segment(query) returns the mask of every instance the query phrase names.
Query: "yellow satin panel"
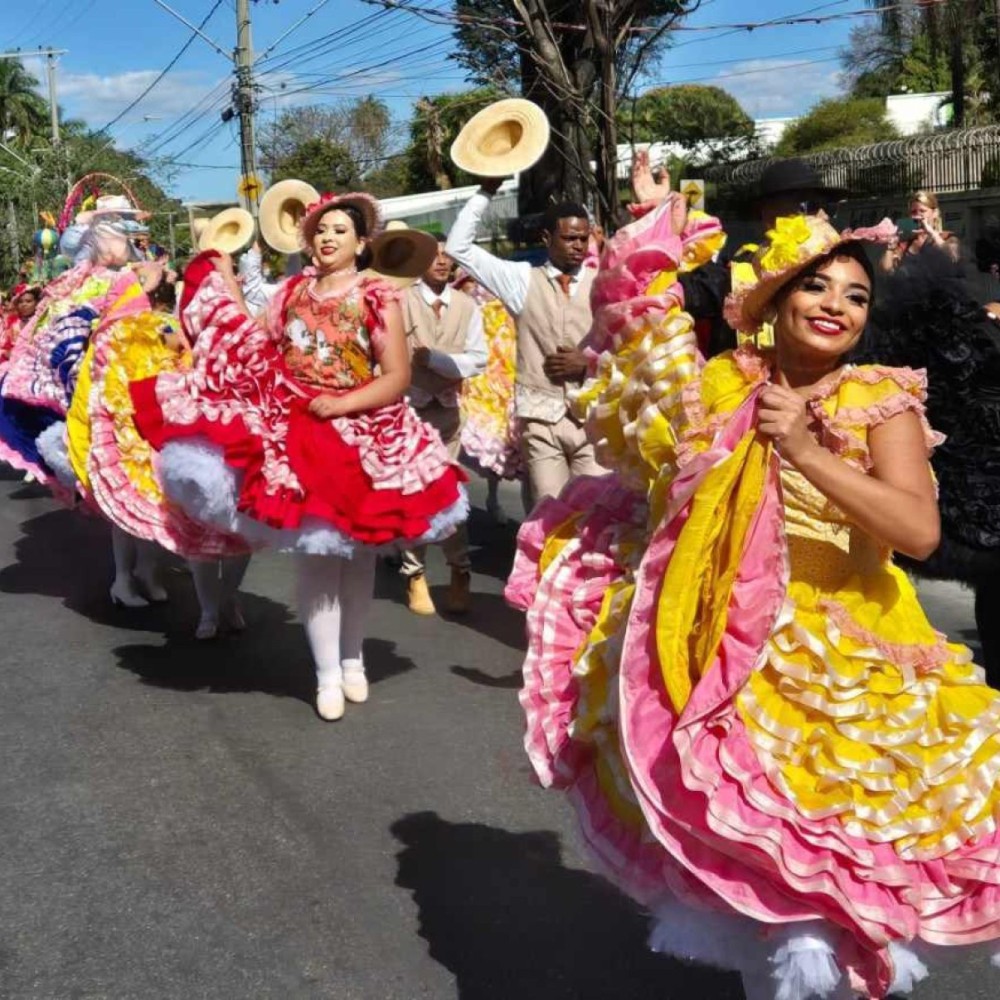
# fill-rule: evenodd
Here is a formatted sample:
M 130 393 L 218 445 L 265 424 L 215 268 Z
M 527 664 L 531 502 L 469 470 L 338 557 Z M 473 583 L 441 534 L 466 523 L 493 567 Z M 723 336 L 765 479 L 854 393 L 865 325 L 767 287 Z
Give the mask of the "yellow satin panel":
M 113 418 L 115 438 L 122 466 L 133 488 L 157 504 L 163 501 L 162 487 L 153 467 L 154 450 L 137 430 L 133 420 L 134 409 L 128 383 L 152 377 L 162 372 L 180 369 L 188 362 L 186 354 L 167 346 L 162 338 L 165 331 L 176 332 L 179 324 L 172 317 L 153 312 L 146 312 L 122 320 L 114 325 L 108 349 L 108 363 L 100 389 L 100 403 Z
M 81 363 L 73 396 L 67 415 L 67 432 L 69 460 L 77 478 L 86 492 L 90 492 L 90 482 L 87 465 L 90 449 L 89 405 L 92 388 L 91 373 L 94 351 L 94 346 L 92 342 L 88 347 Z
M 539 575 L 543 575 L 567 545 L 576 537 L 578 524 L 584 517 L 583 512 L 573 515 L 556 527 L 546 538 L 539 561 Z
M 589 635 L 574 669 L 579 685 L 579 696 L 576 716 L 569 730 L 574 739 L 593 744 L 598 751 L 595 755 L 596 776 L 604 796 L 616 817 L 624 824 L 638 830 L 644 825 L 641 809 L 636 798 L 620 748 L 617 712 L 618 648 L 634 593 L 634 584 L 623 579 L 607 589 L 597 622 Z
M 678 714 L 686 705 L 693 687 L 711 665 L 726 626 L 729 599 L 740 563 L 746 536 L 763 492 L 771 448 L 752 431 L 739 441 L 732 454 L 709 471 L 691 501 L 690 515 L 680 533 L 661 586 L 657 606 L 655 628 L 657 652 L 668 694 Z

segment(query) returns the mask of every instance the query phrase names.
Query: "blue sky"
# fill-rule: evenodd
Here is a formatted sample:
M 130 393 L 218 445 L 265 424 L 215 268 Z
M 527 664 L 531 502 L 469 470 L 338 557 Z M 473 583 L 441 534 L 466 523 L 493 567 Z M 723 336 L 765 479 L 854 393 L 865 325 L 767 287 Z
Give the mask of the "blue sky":
M 463 89 L 463 73 L 451 59 L 450 29 L 402 11 L 385 11 L 359 0 L 262 0 L 251 4 L 255 53 L 259 57 L 260 117 L 266 119 L 295 102 L 328 103 L 375 93 L 389 104 L 402 142 L 413 101 L 422 95 Z M 799 114 L 820 98 L 838 92 L 837 49 L 845 43 L 851 25 L 871 22 L 855 16 L 823 23 L 762 27 L 750 32 L 722 26 L 805 15 L 823 17 L 865 9 L 863 0 L 835 0 L 819 4 L 804 0 L 708 0 L 687 20 L 674 45 L 648 79 L 649 85 L 694 81 L 718 84 L 730 91 L 753 117 L 778 117 Z M 27 0 L 7 3 L 0 24 L 0 49 L 50 47 L 68 50 L 59 60 L 57 86 L 63 110 L 99 129 L 121 114 L 179 52 L 192 31 L 152 0 Z M 229 104 L 230 61 L 197 37 L 161 82 L 109 130 L 120 147 L 148 148 L 171 162 L 167 188 L 182 199 L 234 199 L 240 159 L 236 123 L 222 124 L 218 113 Z M 234 0 L 165 0 L 189 22 L 198 23 L 214 8 L 203 32 L 228 54 L 235 43 Z M 451 11 L 451 0 L 410 0 L 415 6 Z M 44 81 L 44 64 L 35 58 L 26 64 Z M 312 10 L 312 15 L 281 42 L 279 37 Z

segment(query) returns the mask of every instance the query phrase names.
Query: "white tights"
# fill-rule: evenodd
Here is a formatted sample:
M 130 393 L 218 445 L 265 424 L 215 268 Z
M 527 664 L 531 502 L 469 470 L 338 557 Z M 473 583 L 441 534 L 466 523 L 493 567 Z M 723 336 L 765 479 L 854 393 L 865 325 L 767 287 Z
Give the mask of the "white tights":
M 137 577 L 146 584 L 159 586 L 157 581 L 160 551 L 159 546 L 153 542 L 138 539 L 113 525 L 111 530 L 112 546 L 115 569 L 115 585 L 130 591 L 134 590 L 134 578 Z
M 304 624 L 314 660 L 318 686 L 340 683 L 343 669 L 362 670 L 362 643 L 369 609 L 373 599 L 375 564 L 375 552 L 360 549 L 351 560 L 335 556 L 315 556 L 301 555 L 297 557 L 299 615 Z
M 243 579 L 250 561 L 250 554 L 206 561 L 189 560 L 189 566 L 201 611 L 201 621 L 219 623 L 221 613 L 226 610 L 233 601 Z

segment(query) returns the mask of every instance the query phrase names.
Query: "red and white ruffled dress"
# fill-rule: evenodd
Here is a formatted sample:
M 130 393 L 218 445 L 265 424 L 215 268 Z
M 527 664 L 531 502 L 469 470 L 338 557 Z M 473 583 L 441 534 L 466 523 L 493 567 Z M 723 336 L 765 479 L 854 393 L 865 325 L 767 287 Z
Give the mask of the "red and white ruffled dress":
M 130 385 L 138 430 L 160 451 L 160 471 L 165 493 L 199 521 L 243 537 L 251 546 L 351 558 L 359 545 L 382 549 L 433 542 L 449 535 L 469 514 L 463 472 L 449 458 L 437 432 L 421 421 L 405 401 L 325 421 L 308 412 L 309 401 L 321 394 L 345 393 L 373 381 L 385 334 L 383 312 L 399 293 L 383 280 L 364 277 L 346 292 L 320 297 L 310 276 L 298 276 L 287 281 L 271 305 L 270 331 L 247 317 L 230 297 L 220 277 L 213 273 L 203 281 L 184 310 L 185 328 L 200 341 L 193 368 L 187 371 L 169 372 Z

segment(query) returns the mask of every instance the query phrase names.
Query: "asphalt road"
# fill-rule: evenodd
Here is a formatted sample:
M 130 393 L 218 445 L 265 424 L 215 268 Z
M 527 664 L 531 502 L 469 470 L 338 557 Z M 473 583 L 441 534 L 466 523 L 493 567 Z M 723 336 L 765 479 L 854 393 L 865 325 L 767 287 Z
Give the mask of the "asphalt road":
M 466 620 L 410 616 L 395 574 L 381 570 L 366 656 L 373 681 L 371 701 L 335 724 L 321 723 L 312 709 L 313 678 L 305 639 L 290 609 L 292 562 L 276 555 L 254 558 L 245 585 L 248 634 L 206 645 L 190 638 L 196 614 L 190 578 L 179 572 L 169 574 L 170 605 L 136 612 L 112 609 L 106 595 L 111 565 L 107 529 L 100 521 L 60 510 L 38 488 L 0 477 L 0 997 L 11 1000 L 116 1000 L 286 998 L 485 1000 L 741 1000 L 736 977 L 687 966 L 646 952 L 644 917 L 604 881 L 586 870 L 567 803 L 533 786 L 520 744 L 522 723 L 517 702 L 522 624 L 500 598 L 515 529 L 492 526 L 479 509 L 473 518 L 475 608 Z M 916 993 L 920 1000 L 994 998 L 1000 978 L 983 957 L 948 968 Z M 936 585 L 928 594 L 936 624 L 963 639 L 973 638 L 970 596 L 956 587 Z M 430 574 L 443 588 L 446 573 L 435 551 Z M 516 490 L 504 489 L 505 507 L 517 513 Z

